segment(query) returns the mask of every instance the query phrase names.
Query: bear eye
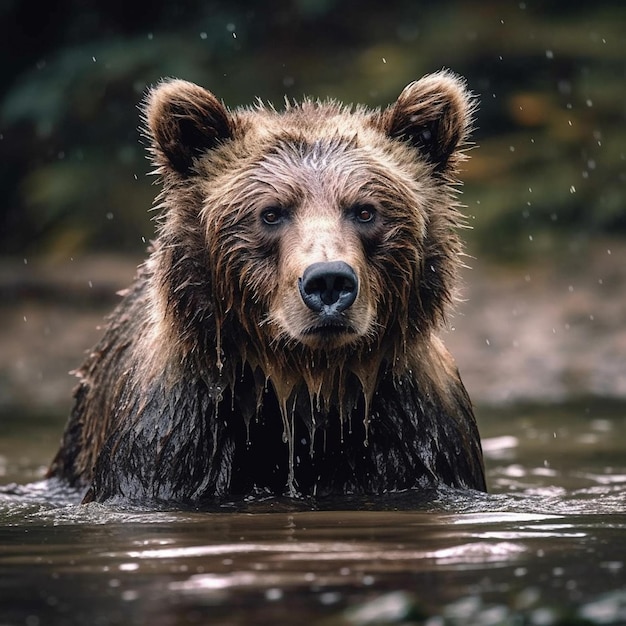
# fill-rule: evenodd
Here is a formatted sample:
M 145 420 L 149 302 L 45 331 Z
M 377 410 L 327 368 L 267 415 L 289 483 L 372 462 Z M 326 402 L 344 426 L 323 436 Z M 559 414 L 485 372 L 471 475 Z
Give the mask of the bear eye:
M 265 209 L 261 213 L 261 218 L 264 223 L 270 226 L 274 226 L 279 224 L 283 221 L 284 217 L 284 211 L 279 207 L 270 207 Z
M 370 223 L 374 220 L 376 215 L 376 211 L 374 207 L 369 205 L 358 205 L 353 208 L 353 215 L 357 222 L 365 224 Z

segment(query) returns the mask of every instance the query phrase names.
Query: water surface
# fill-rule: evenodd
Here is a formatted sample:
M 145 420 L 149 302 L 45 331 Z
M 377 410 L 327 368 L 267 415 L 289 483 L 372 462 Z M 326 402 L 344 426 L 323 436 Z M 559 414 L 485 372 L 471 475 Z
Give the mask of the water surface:
M 31 487 L 0 495 L 0 624 L 155 624 L 322 624 L 326 625 L 423 624 L 430 626 L 478 624 L 626 624 L 626 405 L 593 400 L 552 407 L 533 407 L 478 411 L 488 467 L 489 495 L 448 490 L 428 494 L 402 493 L 382 497 L 303 501 L 275 498 L 220 503 L 211 511 L 146 511 L 77 504 L 66 495 Z M 37 481 L 55 448 L 63 424 L 57 420 L 2 416 L 6 434 L 0 443 L 0 472 L 3 483 Z

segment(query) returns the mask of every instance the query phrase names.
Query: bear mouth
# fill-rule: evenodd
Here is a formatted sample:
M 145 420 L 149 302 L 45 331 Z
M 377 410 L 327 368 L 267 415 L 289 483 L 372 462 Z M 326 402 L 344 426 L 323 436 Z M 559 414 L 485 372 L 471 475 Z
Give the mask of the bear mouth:
M 350 334 L 356 334 L 356 330 L 350 325 L 338 320 L 334 321 L 329 321 L 317 324 L 304 329 L 302 334 L 305 336 L 328 337 L 335 337 L 339 335 Z

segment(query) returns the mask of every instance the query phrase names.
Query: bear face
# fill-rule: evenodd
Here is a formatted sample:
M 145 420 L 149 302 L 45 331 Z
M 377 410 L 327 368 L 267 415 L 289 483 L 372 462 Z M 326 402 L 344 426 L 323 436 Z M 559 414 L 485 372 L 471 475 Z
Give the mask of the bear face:
M 470 402 L 453 361 L 436 335 L 453 300 L 462 247 L 456 231 L 463 222 L 455 200 L 456 175 L 471 122 L 473 100 L 461 79 L 442 71 L 408 85 L 395 103 L 383 111 L 347 107 L 333 101 L 288 104 L 282 113 L 264 105 L 231 111 L 201 87 L 177 79 L 152 89 L 143 108 L 150 152 L 164 188 L 158 198 L 159 224 L 151 254 L 111 318 L 104 335 L 80 369 L 74 409 L 49 474 L 88 491 L 85 500 L 196 503 L 220 496 L 265 491 L 294 494 L 382 493 L 392 490 L 441 486 L 485 489 L 480 442 Z
M 362 383 L 376 378 L 381 359 L 407 368 L 407 347 L 439 325 L 452 298 L 460 245 L 453 228 L 460 222 L 450 188 L 462 155 L 457 149 L 467 135 L 473 102 L 460 80 L 448 73 L 438 73 L 407 86 L 395 104 L 384 112 L 346 108 L 334 102 L 305 102 L 289 106 L 281 113 L 263 107 L 229 112 L 210 92 L 184 81 L 165 82 L 150 93 L 145 114 L 155 162 L 164 181 L 163 205 L 167 211 L 161 234 L 168 247 L 157 270 L 162 282 L 154 298 L 161 301 L 159 338 L 175 329 L 168 343 L 187 353 L 202 331 L 193 325 L 214 315 L 217 339 L 215 363 L 221 368 L 224 362 L 237 363 L 242 355 L 268 377 L 285 399 L 299 381 L 305 380 L 310 395 L 331 395 L 341 384 L 342 372 L 355 372 Z M 236 344 L 228 350 L 223 341 L 224 328 Z M 198 287 L 213 299 L 198 303 Z M 188 238 L 191 231 L 198 240 L 194 247 Z M 179 250 L 181 259 L 172 261 L 173 250 Z M 185 275 L 177 277 L 176 262 Z

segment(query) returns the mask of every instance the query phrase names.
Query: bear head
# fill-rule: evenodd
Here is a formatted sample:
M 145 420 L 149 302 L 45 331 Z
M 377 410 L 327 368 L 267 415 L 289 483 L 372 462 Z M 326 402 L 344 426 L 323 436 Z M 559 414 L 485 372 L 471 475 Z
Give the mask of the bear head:
M 357 377 L 366 398 L 372 394 L 381 366 L 400 373 L 416 366 L 453 299 L 462 246 L 455 230 L 463 223 L 455 198 L 456 175 L 472 120 L 473 99 L 461 79 L 448 72 L 439 72 L 407 85 L 395 103 L 383 110 L 344 106 L 334 101 L 287 103 L 282 113 L 260 103 L 253 107 L 231 111 L 207 90 L 182 80 L 165 81 L 149 92 L 144 111 L 152 158 L 162 182 L 160 230 L 150 264 L 154 277 L 152 292 L 155 354 L 173 363 L 192 358 L 209 378 L 233 385 L 239 368 L 246 363 L 272 384 L 283 404 L 303 384 L 311 397 L 330 405 L 342 392 L 349 374 Z

